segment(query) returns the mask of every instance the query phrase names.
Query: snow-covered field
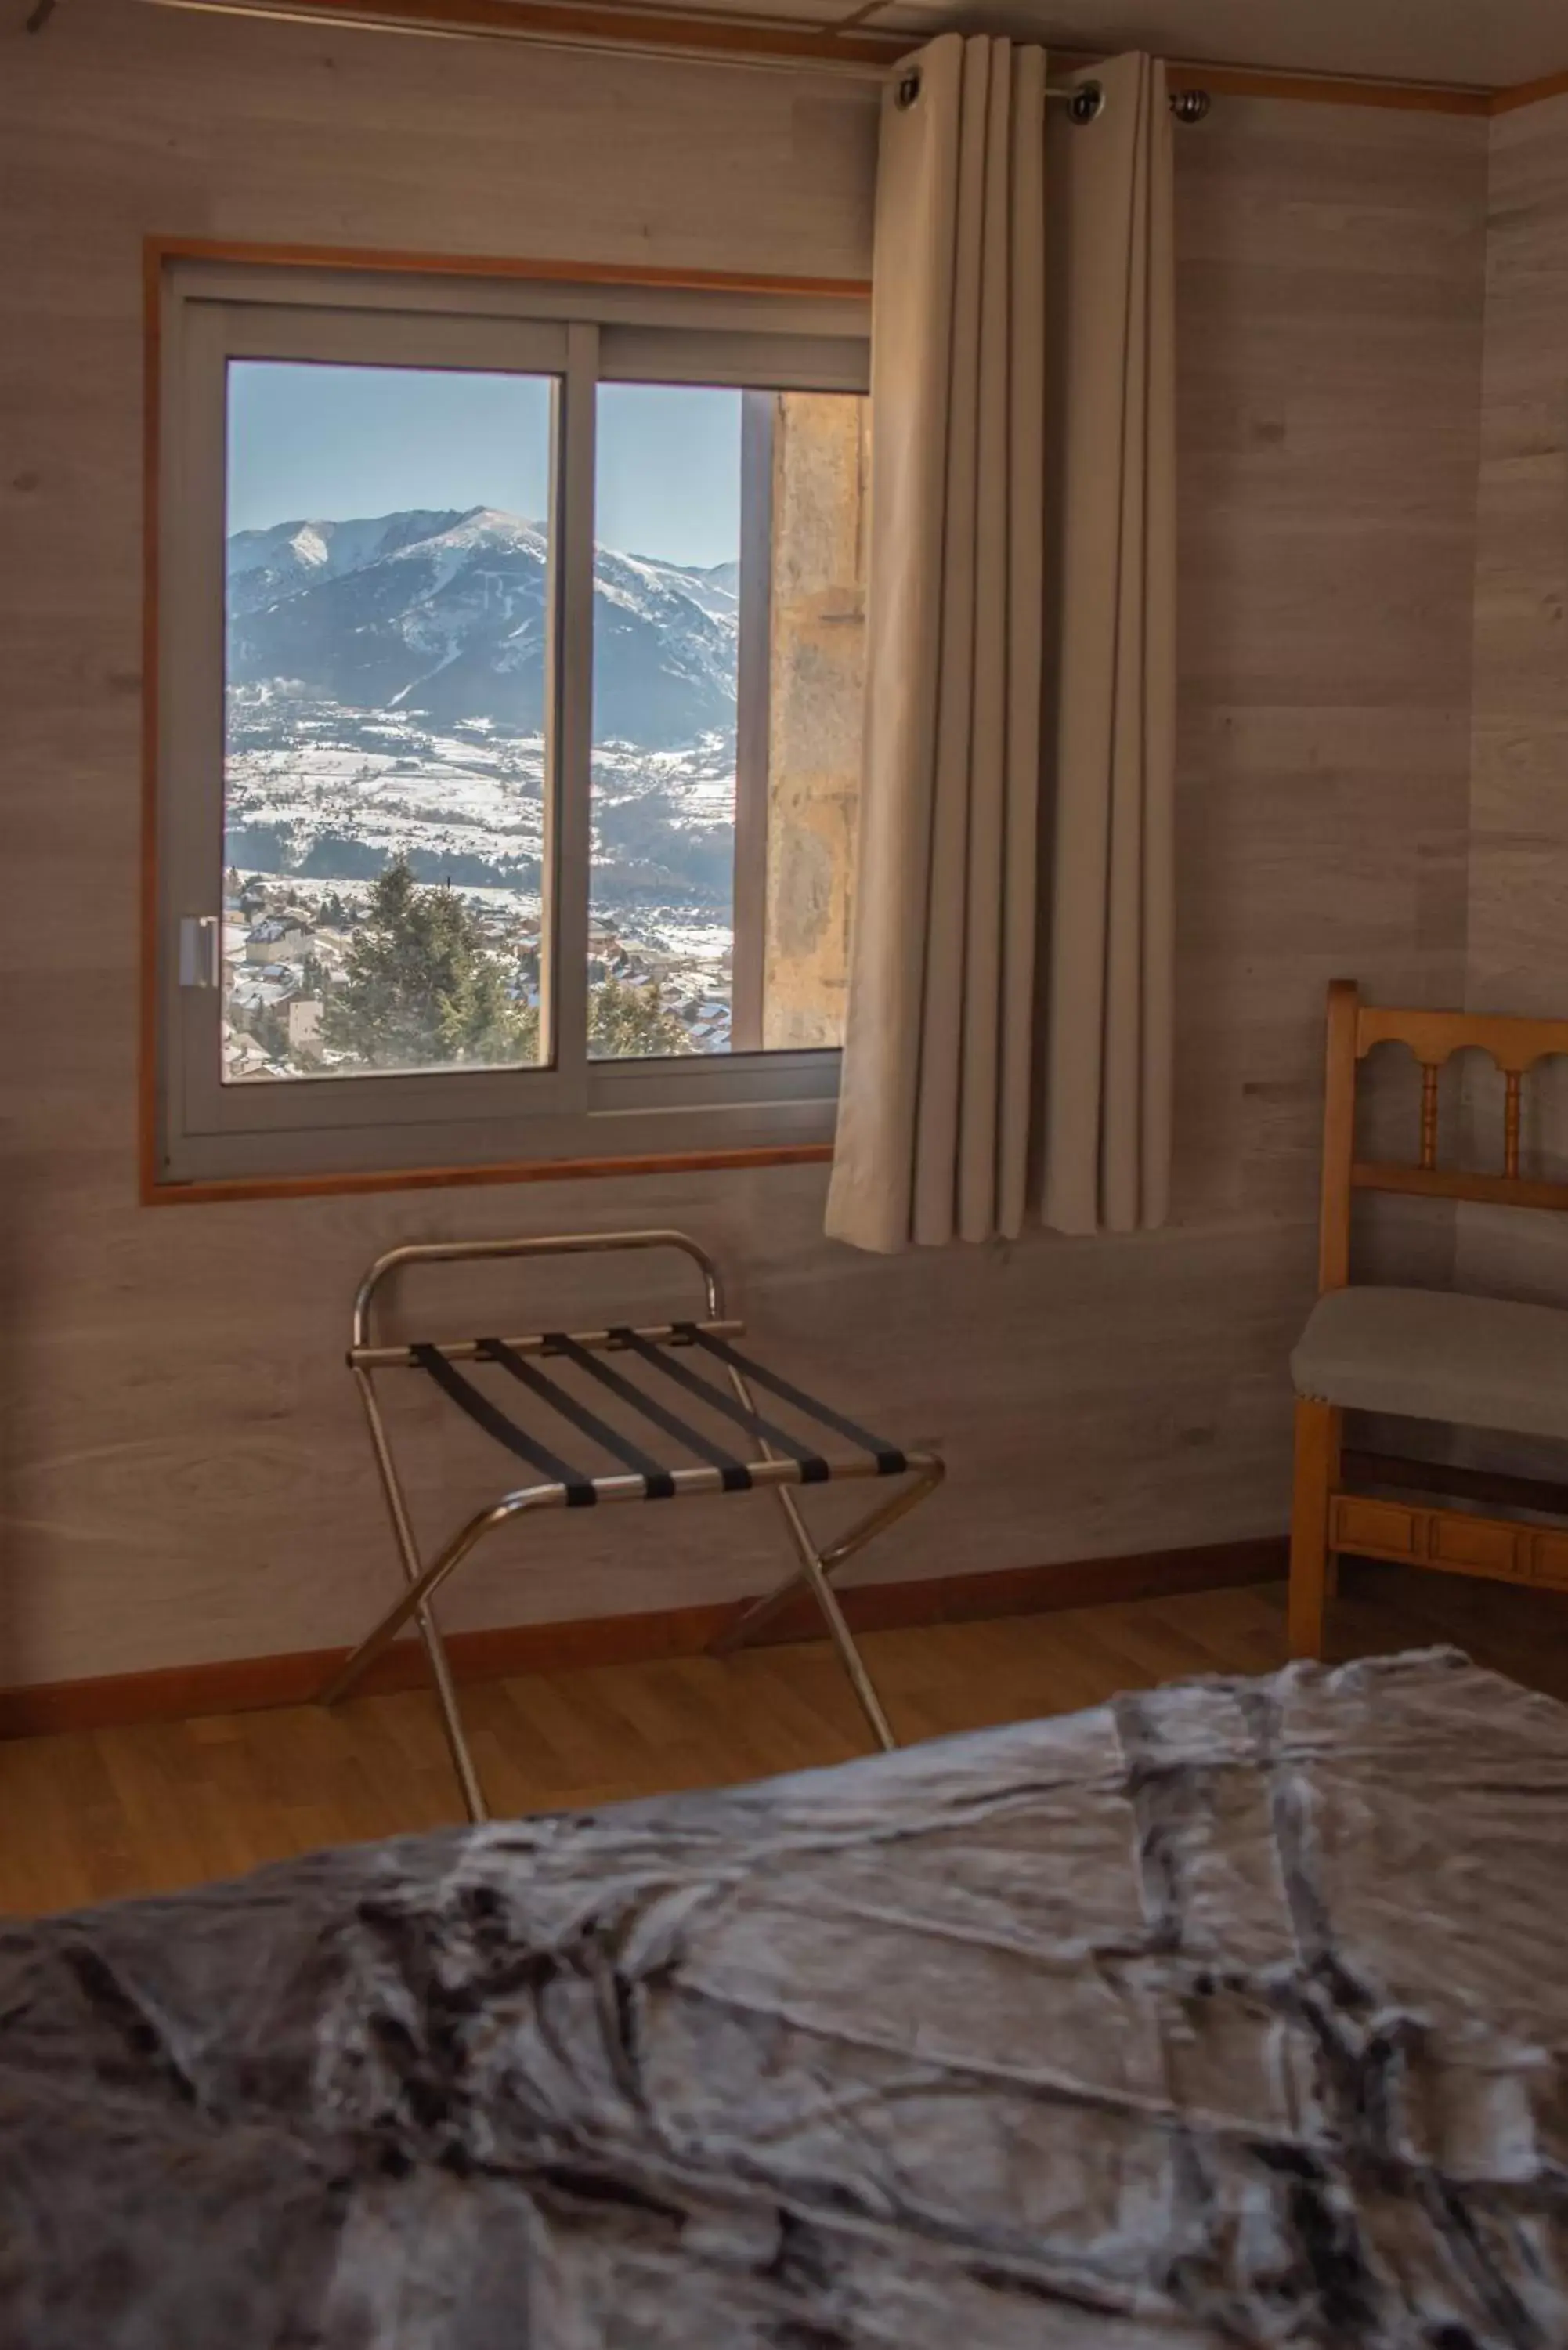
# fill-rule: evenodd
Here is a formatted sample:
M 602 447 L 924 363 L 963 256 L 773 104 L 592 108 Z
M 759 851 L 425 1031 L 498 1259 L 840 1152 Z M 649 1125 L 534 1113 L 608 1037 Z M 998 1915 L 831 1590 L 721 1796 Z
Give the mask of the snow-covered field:
M 226 861 L 245 870 L 293 873 L 324 880 L 371 879 L 398 854 L 408 855 L 420 878 L 509 888 L 524 881 L 536 893 L 544 843 L 543 743 L 537 737 L 499 741 L 489 726 L 472 726 L 452 735 L 432 735 L 390 712 L 353 712 L 314 705 L 260 710 L 248 699 L 231 717 L 226 783 Z
M 226 775 L 226 866 L 316 914 L 330 898 L 357 910 L 388 861 L 404 855 L 421 882 L 445 882 L 494 915 L 537 920 L 544 895 L 545 744 L 541 735 L 507 736 L 488 721 L 471 722 L 451 733 L 434 733 L 393 712 L 361 712 L 313 704 L 287 705 L 253 690 L 233 697 Z M 733 737 L 712 734 L 685 751 L 649 751 L 621 743 L 595 747 L 590 913 L 633 954 L 631 977 L 656 976 L 684 999 L 729 999 L 734 802 Z
M 254 694 L 233 698 L 226 764 L 226 861 L 232 865 L 341 881 L 374 877 L 392 856 L 407 855 L 420 878 L 486 888 L 537 887 L 544 849 L 545 746 L 542 736 L 506 736 L 487 721 L 472 722 L 452 734 L 432 733 L 390 712 L 361 712 L 313 704 L 261 705 Z M 735 787 L 733 735 L 712 733 L 682 751 L 649 750 L 619 742 L 595 745 L 592 816 L 596 899 L 617 905 L 663 891 L 668 874 L 695 861 L 706 886 L 685 891 L 729 910 Z

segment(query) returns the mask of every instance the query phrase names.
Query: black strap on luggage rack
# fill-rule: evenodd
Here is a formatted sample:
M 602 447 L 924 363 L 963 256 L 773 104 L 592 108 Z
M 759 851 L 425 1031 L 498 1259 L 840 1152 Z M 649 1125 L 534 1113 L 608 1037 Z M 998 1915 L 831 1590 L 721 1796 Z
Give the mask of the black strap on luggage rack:
M 690 1344 L 704 1348 L 753 1383 L 763 1387 L 799 1411 L 816 1419 L 863 1450 L 870 1452 L 877 1461 L 878 1475 L 903 1474 L 908 1465 L 905 1453 L 736 1349 L 717 1336 L 690 1323 L 676 1326 Z
M 592 1411 L 499 1338 L 482 1339 L 481 1357 L 495 1362 L 590 1439 L 643 1477 L 649 1500 L 674 1499 L 677 1491 L 670 1473 L 639 1445 Z M 545 1352 L 551 1351 L 547 1338 Z
M 410 1347 L 412 1359 L 484 1432 L 566 1491 L 566 1506 L 591 1505 L 597 1498 L 590 1481 L 518 1427 L 464 1377 L 432 1345 L 418 1343 Z
M 547 1336 L 545 1352 L 564 1354 L 585 1374 L 596 1379 L 618 1399 L 628 1404 L 656 1427 L 721 1471 L 722 1491 L 751 1490 L 753 1481 L 745 1463 L 636 1387 L 605 1361 L 566 1334 L 556 1333 Z
M 727 1395 L 696 1375 L 667 1350 L 624 1326 L 611 1332 L 612 1341 L 618 1342 L 706 1406 L 735 1422 L 756 1438 L 762 1446 L 771 1443 L 799 1466 L 801 1482 L 828 1482 L 831 1473 L 828 1464 L 817 1451 L 733 1395 Z
M 830 1581 L 836 1568 L 940 1483 L 944 1466 L 934 1453 L 898 1447 L 729 1343 L 743 1326 L 724 1319 L 722 1280 L 711 1260 L 683 1233 L 655 1231 L 509 1241 L 418 1244 L 393 1250 L 372 1264 L 356 1296 L 349 1364 L 360 1388 L 408 1588 L 348 1658 L 322 1695 L 327 1703 L 345 1694 L 372 1659 L 412 1619 L 428 1650 L 452 1754 L 472 1817 L 487 1816 L 431 1602 L 485 1534 L 526 1511 L 639 1501 L 669 1501 L 773 1487 L 797 1556 L 797 1568 L 774 1590 L 749 1606 L 715 1646 L 726 1651 L 759 1630 L 804 1586 L 815 1600 L 868 1722 L 884 1749 L 896 1741 Z M 370 1307 L 384 1281 L 414 1264 L 649 1249 L 681 1252 L 701 1272 L 707 1315 L 639 1326 L 618 1321 L 592 1329 L 386 1345 L 370 1343 Z M 482 1430 L 544 1481 L 506 1494 L 465 1523 L 427 1564 L 420 1555 L 373 1380 L 395 1368 L 419 1369 Z M 856 1478 L 908 1478 L 909 1482 L 825 1549 L 808 1533 L 792 1488 Z M 617 1464 L 607 1471 L 579 1467 L 523 1419 L 502 1408 L 468 1373 L 472 1365 L 494 1366 L 528 1397 Z M 565 1367 L 605 1405 L 619 1405 L 634 1424 L 621 1427 L 569 1388 L 546 1362 Z M 742 1434 L 752 1454 L 698 1423 L 692 1408 Z M 755 1401 L 755 1388 L 805 1425 L 799 1432 Z M 680 1451 L 683 1461 L 659 1456 L 649 1448 L 650 1429 Z M 706 1357 L 722 1378 L 704 1378 L 693 1363 Z
M 670 1344 L 700 1348 L 871 1456 L 878 1475 L 903 1474 L 909 1463 L 903 1451 L 727 1344 L 689 1323 L 675 1326 L 677 1338 L 660 1347 L 625 1326 L 611 1326 L 609 1343 L 668 1377 L 707 1409 L 720 1414 L 798 1464 L 802 1483 L 829 1482 L 833 1468 L 822 1452 L 778 1422 L 705 1380 L 672 1356 Z M 592 1473 L 566 1462 L 486 1397 L 432 1345 L 421 1342 L 410 1348 L 415 1363 L 487 1434 L 565 1489 L 566 1507 L 590 1506 L 599 1499 Z M 500 1366 L 545 1406 L 644 1479 L 649 1501 L 677 1497 L 671 1471 L 500 1338 L 482 1336 L 476 1343 L 476 1358 Z M 629 1380 L 618 1376 L 565 1332 L 545 1332 L 542 1353 L 569 1359 L 686 1449 L 721 1469 L 724 1491 L 749 1490 L 753 1481 L 746 1463 L 722 1452 L 696 1428 Z

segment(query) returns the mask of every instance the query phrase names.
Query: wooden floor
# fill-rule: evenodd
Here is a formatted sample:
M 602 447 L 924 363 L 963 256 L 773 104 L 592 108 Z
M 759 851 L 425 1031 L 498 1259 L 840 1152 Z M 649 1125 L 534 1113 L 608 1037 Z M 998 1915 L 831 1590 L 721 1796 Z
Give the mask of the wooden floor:
M 422 1692 L 354 1700 L 336 1713 L 286 1709 L 0 1743 L 0 1911 L 32 1913 L 219 1877 L 315 1847 L 452 1822 L 461 1816 L 433 1704 Z M 534 1812 L 742 1779 L 849 1758 L 866 1749 L 859 1719 L 831 1651 L 818 1644 L 768 1648 L 726 1664 L 692 1659 L 523 1678 L 469 1688 L 464 1705 L 482 1773 L 496 1812 Z M 901 1738 L 910 1740 L 1097 1703 L 1117 1690 L 1206 1671 L 1268 1671 L 1284 1660 L 1283 1587 L 1265 1585 L 1012 1619 L 866 1635 L 865 1648 Z M 1568 1700 L 1568 1601 L 1494 1584 L 1366 1565 L 1346 1569 L 1345 1595 L 1334 1611 L 1334 1653 L 1341 1657 L 1450 1639 L 1511 1677 Z

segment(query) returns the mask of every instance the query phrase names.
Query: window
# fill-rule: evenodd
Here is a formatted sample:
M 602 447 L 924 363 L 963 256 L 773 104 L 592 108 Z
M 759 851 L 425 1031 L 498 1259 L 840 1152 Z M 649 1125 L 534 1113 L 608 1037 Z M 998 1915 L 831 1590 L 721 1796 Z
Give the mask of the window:
M 866 312 L 857 301 L 175 261 L 165 265 L 161 326 L 157 830 L 158 1181 L 729 1150 L 827 1139 L 836 1105 L 859 776 L 867 445 Z

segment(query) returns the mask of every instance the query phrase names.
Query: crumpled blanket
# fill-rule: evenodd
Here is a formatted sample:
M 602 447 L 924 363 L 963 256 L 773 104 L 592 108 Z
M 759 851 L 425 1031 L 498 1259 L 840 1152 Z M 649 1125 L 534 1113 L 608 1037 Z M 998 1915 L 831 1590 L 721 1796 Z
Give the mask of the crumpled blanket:
M 195 1892 L 0 1928 L 0 2345 L 9 2350 L 1159 2350 L 1188 2344 L 1463 2350 L 1568 2345 L 1568 1711 L 1444 1652 L 1171 1686 L 1099 1708 L 754 1786 L 333 1851 Z

